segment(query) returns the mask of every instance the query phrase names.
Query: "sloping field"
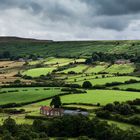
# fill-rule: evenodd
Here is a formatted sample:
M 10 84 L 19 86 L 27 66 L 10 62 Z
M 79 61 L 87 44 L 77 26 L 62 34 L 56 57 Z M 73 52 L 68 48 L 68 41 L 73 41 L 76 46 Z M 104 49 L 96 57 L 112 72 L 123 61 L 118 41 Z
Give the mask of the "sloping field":
M 23 103 L 30 102 L 46 98 L 51 97 L 52 97 L 61 93 L 60 89 L 55 88 L 51 88 L 47 89 L 48 88 L 41 88 L 38 87 L 34 88 L 5 88 L 1 90 L 1 92 L 6 91 L 6 93 L 1 93 L 0 96 L 0 105 L 11 103 Z
M 126 89 L 130 88 L 135 89 L 139 89 L 140 91 L 140 83 L 136 83 L 132 84 L 126 84 L 118 86 L 114 86 L 119 88 L 122 89 Z
M 140 78 L 136 77 L 128 76 L 116 76 L 114 77 L 102 78 L 87 80 L 89 81 L 94 85 L 103 85 L 107 83 L 118 82 L 123 82 L 127 81 L 131 79 L 139 80 L 140 82 Z M 84 81 L 77 81 L 79 82 L 75 82 L 78 84 L 82 85 Z
M 18 38 L 14 39 L 10 38 L 8 38 L 3 41 L 0 42 L 0 53 L 3 53 L 4 51 L 8 51 L 14 56 L 25 56 L 31 54 L 33 54 L 45 56 L 54 56 L 58 55 L 62 57 L 69 56 L 88 56 L 92 54 L 93 52 L 97 52 L 116 53 L 126 53 L 127 51 L 127 54 L 140 54 L 140 41 L 131 40 L 129 41 L 63 41 L 59 42 L 39 41 L 33 41 L 23 40 Z M 132 47 L 132 44 L 136 44 L 134 45 Z
M 82 65 L 78 65 L 72 68 L 67 69 L 61 72 L 67 73 L 71 71 L 74 71 L 76 73 L 83 73 L 86 68 L 87 70 L 88 66 L 89 65 L 80 64 Z
M 89 67 L 89 69 L 85 72 L 88 73 L 98 73 L 106 69 L 107 65 L 98 65 L 94 67 Z
M 104 71 L 110 73 L 115 73 L 126 74 L 131 73 L 135 70 L 135 66 L 132 64 L 115 64 L 113 65 Z
M 83 94 L 76 94 L 66 95 L 61 97 L 62 103 L 90 103 L 95 104 L 100 103 L 102 105 L 106 105 L 104 104 L 115 102 L 113 101 L 118 101 L 123 102 L 129 100 L 133 100 L 137 98 L 140 98 L 140 93 L 138 92 L 130 92 L 124 91 L 108 90 L 87 90 L 87 93 Z M 37 105 L 49 105 L 50 101 L 49 99 L 49 101 L 47 100 L 48 101 L 43 101 L 36 104 Z
M 26 71 L 23 72 L 22 75 L 25 75 L 33 77 L 38 77 L 42 75 L 47 75 L 47 74 L 52 72 L 55 68 L 51 68 L 49 67 L 47 68 L 38 68 L 30 69 Z

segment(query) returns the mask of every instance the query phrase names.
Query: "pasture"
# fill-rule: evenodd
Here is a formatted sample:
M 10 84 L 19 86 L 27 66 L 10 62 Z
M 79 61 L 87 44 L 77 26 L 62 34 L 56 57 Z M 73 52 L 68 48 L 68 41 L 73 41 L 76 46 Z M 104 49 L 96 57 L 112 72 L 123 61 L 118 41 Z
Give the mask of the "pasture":
M 102 105 L 106 105 L 108 103 L 113 103 L 114 101 L 125 102 L 123 101 L 133 100 L 137 98 L 140 98 L 140 93 L 138 92 L 119 91 L 113 90 L 87 90 L 87 93 L 83 94 L 76 94 L 66 95 L 61 97 L 62 103 L 90 103 L 95 104 L 100 103 Z M 36 103 L 35 105 L 49 105 L 50 101 L 51 100 L 46 100 L 48 101 L 44 101 Z
M 61 72 L 67 73 L 73 71 L 76 73 L 83 73 L 88 67 L 88 65 L 80 64 L 82 65 L 77 65 L 74 67 L 67 69 Z
M 121 89 L 125 89 L 124 90 L 129 88 L 133 89 L 137 89 L 140 90 L 140 83 L 135 83 L 131 84 L 125 84 L 117 86 L 114 86 L 119 88 Z
M 55 68 L 51 67 L 46 67 L 42 68 L 36 68 L 27 70 L 22 73 L 22 75 L 25 75 L 33 77 L 38 77 L 42 75 L 47 75 L 47 74 L 52 72 Z
M 31 102 L 47 98 L 52 97 L 61 93 L 60 88 L 50 88 L 40 87 L 37 87 L 33 88 L 6 88 L 0 89 L 0 105 L 2 105 L 12 103 L 24 103 Z
M 132 64 L 115 64 L 111 66 L 105 70 L 104 71 L 104 72 L 111 73 L 115 73 L 126 74 L 131 73 L 135 70 L 135 66 Z
M 121 82 L 124 83 L 126 81 L 130 81 L 128 80 L 132 79 L 140 81 L 140 78 L 131 76 L 116 76 L 114 77 L 110 77 L 102 78 L 88 79 L 88 81 L 89 81 L 94 85 L 105 85 L 107 83 L 117 82 Z M 84 81 L 83 79 L 83 81 L 81 80 L 79 81 L 78 81 L 75 83 L 82 85 Z

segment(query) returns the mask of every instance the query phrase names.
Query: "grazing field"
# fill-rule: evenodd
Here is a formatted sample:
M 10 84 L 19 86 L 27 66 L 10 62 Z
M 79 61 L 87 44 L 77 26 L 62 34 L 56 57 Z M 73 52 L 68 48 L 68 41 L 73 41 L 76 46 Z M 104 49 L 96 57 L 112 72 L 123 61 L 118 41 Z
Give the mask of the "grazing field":
M 50 88 L 36 87 L 34 88 L 4 88 L 0 90 L 1 94 L 0 95 L 0 105 L 11 103 L 23 103 L 30 102 L 38 100 L 47 98 L 52 97 L 61 93 L 60 88 Z
M 76 82 L 82 82 L 86 80 L 91 80 L 100 78 L 105 77 L 103 78 L 108 77 L 113 77 L 113 75 L 111 74 L 95 74 L 97 75 L 91 74 L 87 75 L 83 74 L 79 74 L 79 75 L 68 76 L 66 80 L 68 82 L 75 82 L 76 79 Z
M 113 103 L 114 101 L 118 101 L 122 102 L 130 100 L 133 100 L 137 98 L 140 98 L 140 93 L 138 92 L 130 92 L 124 91 L 108 90 L 87 90 L 87 93 L 83 94 L 76 94 L 66 95 L 61 97 L 62 103 L 90 103 L 95 104 L 100 103 L 102 105 L 106 105 L 108 103 Z M 48 101 L 43 101 L 36 104 L 37 105 L 49 105 L 50 101 L 46 100 Z
M 67 69 L 61 72 L 67 73 L 71 71 L 74 71 L 76 73 L 83 73 L 88 67 L 88 65 L 84 65 L 80 64 L 82 65 L 76 65 L 75 67 Z
M 47 75 L 47 74 L 52 72 L 55 68 L 47 67 L 43 68 L 36 68 L 27 70 L 22 73 L 22 75 L 25 75 L 33 77 L 38 77 L 42 75 Z
M 126 74 L 131 73 L 135 70 L 135 66 L 132 64 L 115 64 L 111 66 L 104 71 L 104 72 L 111 73 L 115 73 Z
M 114 77 L 110 77 L 104 78 L 93 79 L 89 80 L 91 79 L 87 80 L 89 81 L 94 85 L 105 85 L 107 83 L 118 82 L 122 82 L 122 83 L 131 79 L 139 80 L 140 82 L 140 78 L 136 77 L 128 76 L 118 76 Z M 79 82 L 75 82 L 78 84 L 82 85 L 84 81 L 77 81 Z
M 75 59 L 63 58 L 55 58 L 51 57 L 53 58 L 48 58 L 44 64 L 49 64 L 47 65 L 51 64 L 50 65 L 62 64 L 65 63 L 63 64 L 67 63 L 66 64 L 71 62 Z
M 88 73 L 98 73 L 106 69 L 107 67 L 107 65 L 96 65 L 98 66 L 93 66 L 89 67 L 87 71 L 85 72 Z
M 129 88 L 136 89 L 140 90 L 140 83 L 136 83 L 132 84 L 125 84 L 118 86 L 114 86 L 119 88 L 122 89 L 128 89 Z

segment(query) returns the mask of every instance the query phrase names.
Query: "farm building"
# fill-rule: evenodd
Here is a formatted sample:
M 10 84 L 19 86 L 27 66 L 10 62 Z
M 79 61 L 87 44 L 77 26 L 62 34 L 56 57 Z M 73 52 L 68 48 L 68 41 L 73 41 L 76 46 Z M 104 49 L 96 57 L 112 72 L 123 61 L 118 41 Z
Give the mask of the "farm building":
M 81 114 L 85 116 L 88 116 L 88 112 L 84 111 L 76 110 L 65 110 L 61 108 L 53 108 L 46 106 L 42 106 L 40 109 L 40 114 L 42 114 L 48 116 L 52 116 L 52 117 L 56 116 L 71 115 L 76 115 Z
M 126 64 L 131 63 L 130 60 L 127 60 L 122 59 L 118 60 L 114 63 L 117 64 Z
M 65 111 L 61 108 L 53 108 L 46 106 L 42 106 L 40 109 L 40 114 L 42 114 L 48 116 L 62 116 L 64 112 Z

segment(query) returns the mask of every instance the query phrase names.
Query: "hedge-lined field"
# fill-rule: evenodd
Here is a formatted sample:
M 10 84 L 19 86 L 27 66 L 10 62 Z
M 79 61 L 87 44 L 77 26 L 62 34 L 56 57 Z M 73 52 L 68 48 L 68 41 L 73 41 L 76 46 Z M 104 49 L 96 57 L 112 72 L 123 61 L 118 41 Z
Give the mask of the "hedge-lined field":
M 135 66 L 132 64 L 115 64 L 111 66 L 105 70 L 105 72 L 110 73 L 115 73 L 126 74 L 131 73 L 135 70 Z
M 87 93 L 83 94 L 76 94 L 66 95 L 61 97 L 62 103 L 90 103 L 95 104 L 100 103 L 102 105 L 106 105 L 107 103 L 111 103 L 115 101 L 119 101 L 121 102 L 131 100 L 133 100 L 137 98 L 140 98 L 140 93 L 138 92 L 119 91 L 113 90 L 87 90 Z M 46 100 L 48 101 L 43 101 L 36 104 L 37 105 L 49 105 L 50 101 L 51 100 Z
M 136 77 L 128 76 L 118 76 L 114 77 L 109 77 L 105 78 L 93 79 L 87 81 L 89 81 L 94 85 L 105 85 L 107 83 L 118 82 L 122 82 L 122 83 L 126 81 L 127 81 L 131 80 L 129 79 L 140 80 L 140 78 Z M 84 81 L 77 81 L 79 82 L 75 82 L 78 84 L 82 85 Z
M 83 64 L 79 65 L 78 65 L 72 68 L 67 69 L 61 72 L 67 73 L 73 71 L 76 73 L 83 73 L 86 68 L 87 70 L 88 66 L 89 65 L 83 65 L 85 64 L 81 65 Z
M 123 90 L 128 89 L 136 89 L 140 90 L 140 83 L 134 83 L 132 84 L 125 84 L 118 86 L 114 86 L 119 88 L 121 89 L 125 89 Z
M 52 97 L 61 93 L 60 89 L 54 88 L 48 88 L 48 89 L 44 87 L 45 88 L 41 87 L 42 88 L 38 87 L 34 87 L 36 88 L 6 88 L 5 90 L 5 88 L 1 90 L 1 92 L 5 91 L 7 93 L 1 93 L 0 96 L 0 105 L 11 103 L 23 103 L 30 102 L 43 99 L 47 98 Z
M 38 77 L 42 75 L 47 75 L 47 74 L 52 72 L 55 68 L 53 67 L 48 67 L 44 68 L 36 68 L 27 70 L 22 73 L 22 75 L 25 75 L 33 77 Z

